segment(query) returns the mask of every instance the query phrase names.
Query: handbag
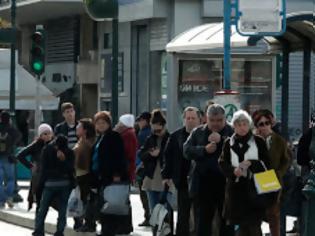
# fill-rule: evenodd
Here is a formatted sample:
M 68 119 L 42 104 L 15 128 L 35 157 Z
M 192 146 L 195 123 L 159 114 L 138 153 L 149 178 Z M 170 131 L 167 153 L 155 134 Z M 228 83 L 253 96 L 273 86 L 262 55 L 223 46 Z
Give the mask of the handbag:
M 257 174 L 259 174 L 264 173 L 268 171 L 265 165 L 261 160 L 260 162 L 263 167 L 265 171 L 261 172 L 255 173 L 250 172 L 251 176 L 248 181 L 247 187 L 248 189 L 248 197 L 249 203 L 253 209 L 265 209 L 273 205 L 275 202 L 278 196 L 279 192 L 279 190 L 263 192 L 261 192 L 265 190 L 257 188 L 258 183 L 257 180 L 255 181 L 255 174 L 257 179 Z M 263 180 L 263 183 L 270 182 L 270 181 Z M 258 175 L 258 180 L 260 176 L 265 176 L 263 175 Z M 269 185 L 266 186 L 269 188 Z
M 130 188 L 129 184 L 121 183 L 114 183 L 104 188 L 103 193 L 103 197 L 104 203 L 101 209 L 101 213 L 105 214 L 114 215 L 128 215 L 130 210 L 129 199 Z
M 280 182 L 279 181 L 274 170 L 272 169 L 270 170 L 265 170 L 264 172 L 256 173 L 253 176 L 256 189 L 258 194 L 263 194 L 272 192 L 276 192 L 280 190 L 281 188 Z

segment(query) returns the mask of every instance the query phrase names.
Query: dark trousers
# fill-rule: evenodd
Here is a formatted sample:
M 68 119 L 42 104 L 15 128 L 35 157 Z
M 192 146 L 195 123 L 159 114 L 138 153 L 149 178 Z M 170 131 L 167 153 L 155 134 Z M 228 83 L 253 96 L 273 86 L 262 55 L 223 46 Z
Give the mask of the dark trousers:
M 261 222 L 256 222 L 258 223 L 254 223 L 243 225 L 241 224 L 239 227 L 239 231 L 237 235 L 238 236 L 260 236 L 262 235 L 261 226 Z
M 190 217 L 191 203 L 191 199 L 189 198 L 188 187 L 183 186 L 178 188 L 178 211 L 176 233 L 177 236 L 186 235 L 188 236 L 190 233 Z
M 96 220 L 98 219 L 99 215 L 99 210 L 101 207 L 101 205 L 99 203 L 99 197 L 97 193 L 91 192 L 90 193 L 90 197 L 87 203 L 85 215 L 85 225 L 89 227 L 90 228 L 95 229 L 96 227 Z
M 85 206 L 87 203 L 88 196 L 90 192 L 90 174 L 86 174 L 86 175 L 79 176 L 76 178 L 78 186 L 80 187 L 81 200 L 82 200 Z
M 146 191 L 143 191 L 142 188 L 142 181 L 140 182 L 139 183 L 140 197 L 144 211 L 144 216 L 146 221 L 149 221 L 150 219 L 150 212 L 148 200 Z
M 266 210 L 266 217 L 269 224 L 270 231 L 272 236 L 280 236 L 280 204 L 281 203 L 277 202 L 274 204 Z
M 222 217 L 223 203 L 224 197 L 213 197 L 214 193 L 209 192 L 209 186 L 202 188 L 202 192 L 198 193 L 195 197 L 194 201 L 196 225 L 196 236 L 211 236 L 213 231 L 212 227 L 216 211 L 218 211 L 220 226 L 219 231 L 221 236 L 234 236 L 234 225 L 226 225 L 225 221 Z

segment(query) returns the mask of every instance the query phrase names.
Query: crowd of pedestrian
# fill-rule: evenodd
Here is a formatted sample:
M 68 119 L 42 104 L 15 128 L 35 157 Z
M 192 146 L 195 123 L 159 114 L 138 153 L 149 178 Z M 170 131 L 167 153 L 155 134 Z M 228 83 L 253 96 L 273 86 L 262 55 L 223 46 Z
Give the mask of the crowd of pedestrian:
M 36 201 L 34 236 L 44 236 L 44 223 L 49 207 L 54 207 L 58 212 L 58 221 L 55 236 L 63 236 L 66 223 L 68 202 L 72 191 L 78 187 L 83 207 L 83 213 L 74 217 L 74 230 L 81 232 L 96 232 L 98 222 L 101 226 L 101 236 L 113 236 L 117 234 L 129 234 L 133 231 L 132 208 L 129 197 L 126 202 L 126 214 L 110 213 L 110 203 L 103 197 L 110 186 L 135 185 L 139 187 L 141 201 L 144 209 L 144 220 L 139 227 L 152 227 L 153 236 L 158 234 L 158 228 L 153 225 L 151 217 L 166 193 L 177 200 L 177 225 L 173 227 L 173 217 L 166 218 L 171 228 L 168 235 L 188 236 L 192 235 L 199 236 L 217 235 L 224 236 L 262 236 L 261 225 L 263 220 L 269 222 L 271 236 L 280 236 L 280 219 L 283 194 L 281 190 L 272 194 L 267 200 L 259 201 L 253 181 L 253 174 L 273 169 L 282 186 L 284 177 L 290 164 L 291 154 L 286 141 L 282 138 L 274 126 L 275 122 L 273 114 L 268 110 L 258 110 L 252 116 L 243 109 L 234 113 L 231 123 L 227 121 L 224 107 L 218 104 L 209 103 L 204 114 L 197 107 L 186 107 L 183 112 L 183 125 L 172 133 L 168 132 L 165 114 L 159 109 L 142 113 L 137 117 L 131 114 L 121 115 L 117 124 L 113 124 L 110 113 L 106 111 L 97 112 L 93 118 L 76 119 L 75 107 L 70 103 L 63 103 L 60 110 L 65 120 L 53 129 L 49 124 L 43 123 L 38 127 L 37 138 L 17 154 L 17 159 L 32 172 L 32 177 L 28 198 L 30 210 Z M 6 112 L 2 112 L 0 126 L 0 207 L 4 207 L 6 202 L 11 208 L 14 185 L 13 167 L 14 169 L 13 147 L 20 137 L 9 121 L 11 116 Z M 312 134 L 308 134 L 309 139 L 305 145 L 313 147 Z M 172 205 L 168 203 L 166 210 L 173 215 Z M 300 157 L 300 161 L 306 166 L 305 158 Z M 30 154 L 31 160 L 26 159 Z

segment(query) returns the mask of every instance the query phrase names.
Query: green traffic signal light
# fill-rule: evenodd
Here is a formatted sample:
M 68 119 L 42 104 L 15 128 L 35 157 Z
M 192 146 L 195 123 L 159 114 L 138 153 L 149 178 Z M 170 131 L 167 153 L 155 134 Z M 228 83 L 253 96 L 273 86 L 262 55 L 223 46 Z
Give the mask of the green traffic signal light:
M 32 46 L 30 52 L 31 56 L 30 61 L 31 70 L 37 75 L 40 75 L 44 73 L 45 67 L 45 34 L 44 30 L 41 29 L 34 32 L 31 37 L 32 42 Z
M 35 61 L 34 63 L 33 61 L 32 68 L 36 74 L 36 72 L 41 72 L 42 71 L 44 66 L 43 62 L 39 61 Z

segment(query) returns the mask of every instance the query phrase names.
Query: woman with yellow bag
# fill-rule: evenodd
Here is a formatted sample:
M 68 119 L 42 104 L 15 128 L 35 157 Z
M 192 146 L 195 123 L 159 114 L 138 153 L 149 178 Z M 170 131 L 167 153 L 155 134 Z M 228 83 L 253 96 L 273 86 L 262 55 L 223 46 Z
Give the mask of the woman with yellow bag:
M 271 111 L 265 109 L 263 110 L 259 110 L 254 113 L 253 116 L 254 123 L 257 130 L 256 134 L 264 138 L 266 142 L 269 153 L 270 161 L 270 168 L 274 169 L 281 184 L 283 183 L 282 179 L 287 170 L 289 166 L 290 159 L 289 152 L 286 141 L 279 135 L 274 132 L 272 128 L 274 117 Z M 266 210 L 266 217 L 270 228 L 271 236 L 280 236 L 280 191 L 278 195 L 271 207 Z
M 232 122 L 235 132 L 232 136 L 226 140 L 219 162 L 223 172 L 227 179 L 224 209 L 224 216 L 229 224 L 235 225 L 239 225 L 239 236 L 262 236 L 261 223 L 266 209 L 264 204 L 260 205 L 257 201 L 253 200 L 253 194 L 258 197 L 253 179 L 253 173 L 262 172 L 266 169 L 263 166 L 269 167 L 269 161 L 268 152 L 265 141 L 252 133 L 252 120 L 250 116 L 246 111 L 241 110 L 233 114 Z

